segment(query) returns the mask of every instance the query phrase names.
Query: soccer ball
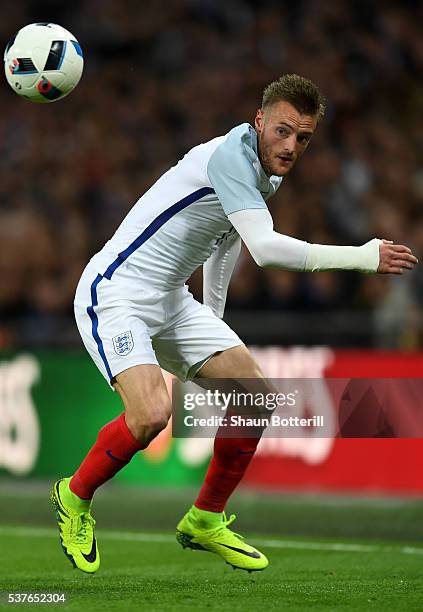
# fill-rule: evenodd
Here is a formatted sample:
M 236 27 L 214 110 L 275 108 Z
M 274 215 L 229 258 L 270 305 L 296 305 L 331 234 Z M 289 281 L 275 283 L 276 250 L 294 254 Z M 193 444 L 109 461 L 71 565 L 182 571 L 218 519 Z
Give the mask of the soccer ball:
M 16 93 L 32 102 L 45 103 L 56 101 L 62 99 L 72 91 L 78 83 L 81 77 L 84 63 L 82 50 L 78 42 L 70 32 L 56 24 L 43 22 L 28 25 L 19 30 L 6 46 L 4 57 L 4 63 L 6 78 L 9 84 Z

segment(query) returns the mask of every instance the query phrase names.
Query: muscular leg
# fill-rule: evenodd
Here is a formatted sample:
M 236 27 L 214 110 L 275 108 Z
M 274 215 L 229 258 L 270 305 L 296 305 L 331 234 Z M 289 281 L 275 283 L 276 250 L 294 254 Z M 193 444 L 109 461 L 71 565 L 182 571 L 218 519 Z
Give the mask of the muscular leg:
M 136 452 L 146 447 L 153 438 L 166 426 L 170 413 L 170 402 L 160 368 L 153 365 L 141 365 L 128 369 L 117 376 L 115 387 L 122 399 L 126 411 L 102 428 L 95 443 L 72 478 L 63 478 L 54 483 L 51 493 L 51 500 L 54 507 L 59 530 L 61 546 L 67 557 L 75 567 L 92 574 L 98 570 L 100 565 L 100 556 L 94 530 L 95 522 L 91 514 L 91 500 L 96 489 L 112 477 L 129 462 Z
M 200 509 L 215 512 L 222 512 L 228 499 L 242 478 L 255 452 L 260 437 L 241 437 L 233 438 L 221 437 L 218 430 L 214 444 L 214 453 L 208 468 L 204 483 L 194 505 Z M 238 346 L 214 355 L 199 371 L 198 376 L 205 378 L 234 378 L 264 379 L 262 371 L 245 346 Z M 263 387 L 267 387 L 265 381 L 263 380 Z
M 159 367 L 155 365 L 139 365 L 128 369 L 117 376 L 114 386 L 123 401 L 125 412 L 102 428 L 99 433 L 96 442 L 89 452 L 70 482 L 70 490 L 80 498 L 91 499 L 96 489 L 112 477 L 130 461 L 134 454 L 140 450 L 145 449 L 158 433 L 165 428 L 171 414 L 171 406 L 165 383 Z
M 212 552 L 220 556 L 227 563 L 233 567 L 251 571 L 264 570 L 268 564 L 267 557 L 231 530 L 229 526 L 236 517 L 232 515 L 227 519 L 223 512 L 227 500 L 243 476 L 254 454 L 261 434 L 261 429 L 256 438 L 248 437 L 228 438 L 216 435 L 214 451 L 203 486 L 195 503 L 178 523 L 175 536 L 182 546 L 194 549 L 198 548 Z M 201 369 L 199 374 L 207 384 L 207 378 L 255 379 L 252 387 L 265 392 L 269 390 L 262 373 L 245 346 L 239 346 L 214 355 Z M 214 387 L 211 379 L 210 386 Z
M 217 378 L 248 378 L 252 379 L 257 378 L 264 378 L 264 375 L 259 366 L 252 356 L 250 352 L 245 345 L 240 345 L 213 355 L 197 373 L 198 377 L 219 379 Z
M 171 403 L 160 367 L 156 365 L 140 365 L 129 369 L 116 376 L 114 387 L 121 397 L 125 408 L 125 418 L 128 428 L 132 434 L 145 448 L 166 426 L 171 414 Z

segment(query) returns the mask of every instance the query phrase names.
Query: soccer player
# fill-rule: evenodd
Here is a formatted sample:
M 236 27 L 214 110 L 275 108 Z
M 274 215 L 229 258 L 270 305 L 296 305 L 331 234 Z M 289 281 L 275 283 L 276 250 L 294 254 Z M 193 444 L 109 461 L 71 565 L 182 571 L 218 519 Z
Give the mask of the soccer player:
M 92 498 L 97 488 L 114 476 L 166 426 L 172 409 L 160 367 L 185 381 L 194 378 L 263 378 L 262 372 L 241 340 L 222 319 L 228 284 L 243 241 L 258 266 L 301 271 L 354 270 L 366 273 L 401 274 L 418 262 L 407 247 L 376 238 L 359 247 L 312 244 L 275 232 L 266 203 L 308 146 L 324 111 L 324 101 L 316 85 L 299 75 L 285 75 L 265 88 L 261 108 L 257 111 L 254 127 L 244 122 L 226 134 L 193 148 L 139 199 L 110 240 L 89 262 L 76 289 L 75 316 L 84 344 L 102 374 L 123 400 L 124 412 L 100 430 L 98 438 L 73 476 L 56 481 L 52 493 L 63 550 L 74 566 L 90 574 L 99 568 L 100 560 L 91 511 Z M 229 528 L 235 517 L 226 518 L 224 511 L 228 499 L 242 478 L 254 454 L 260 437 L 232 439 L 216 436 L 213 456 L 197 499 L 177 526 L 177 539 L 183 546 L 214 552 L 232 566 L 250 571 L 264 569 L 268 564 L 266 557 Z M 199 266 L 203 266 L 204 304 L 197 302 L 187 290 L 186 281 Z

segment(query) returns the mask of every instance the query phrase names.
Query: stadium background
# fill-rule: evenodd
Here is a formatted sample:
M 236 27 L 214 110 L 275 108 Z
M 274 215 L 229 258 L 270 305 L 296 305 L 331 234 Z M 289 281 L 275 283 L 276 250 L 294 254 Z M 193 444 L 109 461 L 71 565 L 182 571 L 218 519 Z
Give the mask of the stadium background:
M 252 0 L 167 0 L 165 12 L 159 2 L 91 0 L 62 3 L 34 1 L 9 2 L 0 22 L 0 33 L 4 46 L 15 30 L 30 22 L 47 20 L 59 23 L 74 33 L 84 49 L 85 70 L 81 83 L 68 99 L 53 105 L 31 105 L 13 94 L 3 79 L 0 91 L 0 494 L 6 525 L 49 524 L 45 502 L 46 481 L 72 471 L 89 447 L 99 427 L 119 411 L 119 400 L 110 392 L 84 352 L 73 321 L 72 306 L 74 290 L 85 263 L 110 236 L 140 194 L 191 147 L 229 130 L 234 124 L 253 120 L 264 84 L 286 72 L 296 72 L 316 81 L 328 99 L 327 114 L 306 154 L 270 204 L 277 230 L 312 242 L 359 245 L 375 235 L 410 245 L 420 259 L 423 255 L 423 118 L 421 6 L 416 2 L 298 0 L 294 3 Z M 423 274 L 421 266 L 403 278 L 327 273 L 310 275 L 259 269 L 244 251 L 229 289 L 226 320 L 251 344 L 268 376 L 422 376 L 422 342 Z M 397 538 L 414 540 L 423 536 L 417 499 L 423 492 L 423 456 L 419 440 L 307 440 L 297 445 L 281 440 L 262 448 L 247 476 L 244 488 L 233 500 L 243 528 L 289 535 Z M 170 530 L 200 481 L 210 452 L 209 442 L 172 441 L 168 430 L 99 495 L 98 512 L 103 526 Z M 201 274 L 190 280 L 193 293 L 201 298 Z M 128 504 L 120 504 L 115 495 L 124 489 Z

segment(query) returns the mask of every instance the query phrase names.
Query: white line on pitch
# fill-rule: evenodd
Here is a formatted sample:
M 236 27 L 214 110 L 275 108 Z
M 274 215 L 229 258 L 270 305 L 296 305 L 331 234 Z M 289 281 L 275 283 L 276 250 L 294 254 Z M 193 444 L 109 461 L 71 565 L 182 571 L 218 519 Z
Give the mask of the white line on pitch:
M 342 552 L 378 553 L 393 552 L 415 555 L 423 555 L 423 547 L 378 545 L 371 545 L 336 542 L 332 543 L 304 541 L 284 540 L 260 538 L 261 539 L 254 539 L 255 544 L 271 548 Z M 106 530 L 100 530 L 99 535 L 101 539 L 108 540 L 142 542 L 175 543 L 175 538 L 171 534 L 160 534 L 137 532 Z M 0 526 L 0 536 L 37 537 L 57 537 L 57 532 L 55 529 L 38 527 Z

